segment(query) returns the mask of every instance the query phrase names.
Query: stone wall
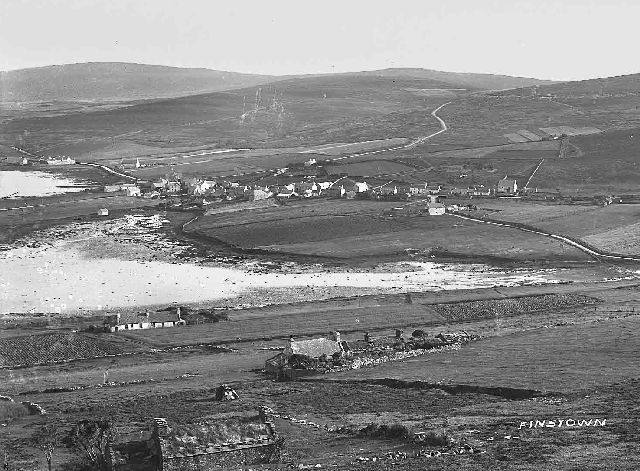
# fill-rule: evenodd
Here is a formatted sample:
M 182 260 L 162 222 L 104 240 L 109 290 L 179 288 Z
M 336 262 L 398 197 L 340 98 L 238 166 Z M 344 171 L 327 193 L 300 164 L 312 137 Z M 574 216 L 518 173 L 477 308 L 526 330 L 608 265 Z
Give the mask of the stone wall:
M 230 469 L 237 466 L 271 462 L 277 458 L 278 450 L 278 445 L 273 442 L 268 445 L 259 445 L 240 447 L 219 452 L 188 455 L 178 455 L 168 458 L 163 458 L 162 471 L 200 471 L 216 469 Z

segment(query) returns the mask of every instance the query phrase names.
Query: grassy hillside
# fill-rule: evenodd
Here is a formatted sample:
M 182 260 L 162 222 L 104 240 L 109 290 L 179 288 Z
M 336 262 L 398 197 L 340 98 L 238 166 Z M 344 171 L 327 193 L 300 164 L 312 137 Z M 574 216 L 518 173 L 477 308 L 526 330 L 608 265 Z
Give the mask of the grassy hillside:
M 452 88 L 451 84 L 426 79 L 358 76 L 324 76 L 287 80 L 257 87 L 148 102 L 114 110 L 72 113 L 59 116 L 7 120 L 4 124 L 2 137 L 5 142 L 17 142 L 37 152 L 64 153 L 81 157 L 88 152 L 120 142 L 163 149 L 181 147 L 196 148 L 200 146 L 237 147 L 277 147 L 377 139 L 388 137 L 420 136 L 439 129 L 439 125 L 429 114 L 433 108 L 447 101 L 450 97 L 420 95 L 418 90 L 429 88 Z
M 180 96 L 249 86 L 270 81 L 274 77 L 203 69 L 195 69 L 126 63 L 95 62 L 88 63 L 57 65 L 4 72 L 0 72 L 1 102 L 66 101 L 99 101 L 124 100 Z
M 477 89 L 498 90 L 534 86 L 547 85 L 555 83 L 551 81 L 532 78 L 507 76 L 503 75 L 471 73 L 463 73 L 447 72 L 428 69 L 416 68 L 392 68 L 379 70 L 363 72 L 358 72 L 357 74 L 385 77 L 397 76 L 402 77 L 424 78 L 433 80 L 437 80 L 453 84 L 459 87 Z
M 593 96 L 597 95 L 601 96 L 626 94 L 636 94 L 640 93 L 640 73 L 626 75 L 585 80 L 581 81 L 564 82 L 552 84 L 545 84 L 538 87 L 538 95 L 552 94 L 561 97 L 570 97 Z M 520 93 L 527 95 L 531 90 L 520 90 Z M 525 85 L 529 87 L 532 85 Z

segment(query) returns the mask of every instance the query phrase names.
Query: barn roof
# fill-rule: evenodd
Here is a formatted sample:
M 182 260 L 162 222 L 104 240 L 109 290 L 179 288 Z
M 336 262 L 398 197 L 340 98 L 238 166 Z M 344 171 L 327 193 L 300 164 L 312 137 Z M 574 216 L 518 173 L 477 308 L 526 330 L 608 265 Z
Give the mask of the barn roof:
M 316 338 L 318 339 L 313 339 L 297 341 L 292 341 L 290 347 L 291 353 L 294 354 L 307 356 L 313 358 L 318 358 L 323 355 L 330 356 L 337 352 L 341 352 L 341 348 L 338 342 L 324 338 Z

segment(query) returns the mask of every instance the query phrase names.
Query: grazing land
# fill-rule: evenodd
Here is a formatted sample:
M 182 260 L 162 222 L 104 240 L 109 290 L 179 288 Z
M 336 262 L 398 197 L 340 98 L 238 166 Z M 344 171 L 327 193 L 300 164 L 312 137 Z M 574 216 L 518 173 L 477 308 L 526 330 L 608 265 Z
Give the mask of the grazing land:
M 637 234 L 638 219 L 640 215 L 640 204 L 621 204 L 605 206 L 600 206 L 577 204 L 555 204 L 536 202 L 497 201 L 486 202 L 473 213 L 475 215 L 501 221 L 520 223 L 582 240 L 592 246 L 608 252 L 632 255 L 640 253 Z
M 422 207 L 417 203 L 405 204 L 396 202 L 352 201 L 336 201 L 328 200 L 319 202 L 303 202 L 261 210 L 202 217 L 188 226 L 188 231 L 223 241 L 242 248 L 267 250 L 286 253 L 309 254 L 341 258 L 382 257 L 414 250 L 431 251 L 440 255 L 489 257 L 537 260 L 589 260 L 586 256 L 578 250 L 547 238 L 510 229 L 463 221 L 449 216 L 437 217 L 419 214 Z
M 103 338 L 139 349 L 137 354 L 15 369 L 0 369 L 5 393 L 18 401 L 34 402 L 47 411 L 45 416 L 25 416 L 14 408 L 4 416 L 9 434 L 0 435 L 0 443 L 24 469 L 34 469 L 42 464 L 42 454 L 30 446 L 17 447 L 43 424 L 59 421 L 62 432 L 82 418 L 109 416 L 117 425 L 119 436 L 146 430 L 149 418 L 161 415 L 181 423 L 213 414 L 239 413 L 265 404 L 273 411 L 278 432 L 285 438 L 285 462 L 264 469 L 320 463 L 338 469 L 384 469 L 393 463 L 394 469 L 415 469 L 416 465 L 474 469 L 498 462 L 505 470 L 529 461 L 535 466 L 558 461 L 571 449 L 587 450 L 599 443 L 598 453 L 575 456 L 576 463 L 590 463 L 597 456 L 599 467 L 614 469 L 613 460 L 602 454 L 602 440 L 615 439 L 624 446 L 633 447 L 637 440 L 634 417 L 620 411 L 629 409 L 638 390 L 633 338 L 638 320 L 629 307 L 640 307 L 637 284 L 617 283 L 558 287 L 576 300 L 588 293 L 589 299 L 598 298 L 597 311 L 590 305 L 562 306 L 548 297 L 541 310 L 451 324 L 436 315 L 435 310 L 457 298 L 482 299 L 496 307 L 501 297 L 510 306 L 510 296 L 541 291 L 542 287 L 519 288 L 413 296 L 413 304 L 403 303 L 404 296 L 351 299 L 351 308 L 338 300 L 321 303 L 236 311 L 230 320 L 211 325 L 209 332 L 201 326 L 144 331 Z M 359 327 L 380 338 L 393 334 L 391 329 L 421 327 L 431 336 L 437 331 L 462 329 L 482 334 L 482 339 L 454 351 L 434 353 L 392 364 L 309 378 L 301 382 L 275 383 L 259 374 L 265 360 L 276 353 L 262 348 L 282 346 L 290 332 L 314 336 L 317 329 L 342 329 L 344 320 L 357 315 L 361 322 Z M 597 428 L 547 430 L 520 428 L 522 421 L 606 418 L 606 426 Z M 429 455 L 451 441 L 472 446 L 483 454 L 444 454 L 434 458 Z M 222 403 L 215 399 L 214 387 L 223 382 L 231 384 L 241 399 Z M 447 438 L 430 445 L 418 445 L 406 436 L 429 431 Z M 395 437 L 377 436 L 363 430 L 394 425 L 405 431 Z M 71 450 L 63 446 L 54 453 L 59 462 L 72 459 Z M 219 350 L 210 344 L 224 340 L 232 350 Z M 345 334 L 349 342 L 362 337 L 363 330 Z M 359 302 L 380 305 L 380 309 L 357 306 Z M 384 318 L 396 319 L 397 324 L 379 325 Z
M 640 321 L 635 317 L 583 326 L 542 327 L 530 332 L 501 336 L 477 342 L 461 350 L 411 359 L 392 365 L 331 375 L 326 378 L 347 378 L 351 379 L 390 378 L 430 383 L 445 382 L 484 385 L 565 393 L 587 390 L 603 383 L 616 383 L 633 376 L 640 366 L 635 352 L 638 348 L 635 333 Z

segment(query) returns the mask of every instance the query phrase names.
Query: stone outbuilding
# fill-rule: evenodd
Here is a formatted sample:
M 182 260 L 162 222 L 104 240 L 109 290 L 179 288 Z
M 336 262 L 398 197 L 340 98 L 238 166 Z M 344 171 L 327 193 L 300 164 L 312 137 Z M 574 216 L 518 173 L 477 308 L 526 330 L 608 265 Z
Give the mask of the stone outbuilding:
M 303 375 L 307 372 L 313 372 L 319 363 L 325 359 L 336 358 L 340 358 L 346 356 L 349 351 L 349 347 L 346 341 L 341 340 L 340 332 L 334 332 L 327 338 L 318 338 L 302 340 L 295 340 L 292 336 L 283 351 L 283 352 L 269 359 L 265 363 L 265 370 L 280 379 L 293 379 L 297 376 Z

